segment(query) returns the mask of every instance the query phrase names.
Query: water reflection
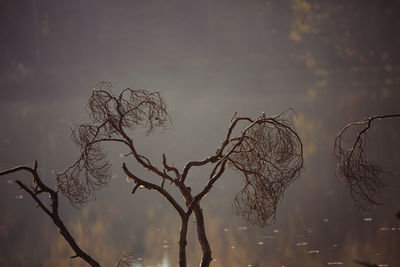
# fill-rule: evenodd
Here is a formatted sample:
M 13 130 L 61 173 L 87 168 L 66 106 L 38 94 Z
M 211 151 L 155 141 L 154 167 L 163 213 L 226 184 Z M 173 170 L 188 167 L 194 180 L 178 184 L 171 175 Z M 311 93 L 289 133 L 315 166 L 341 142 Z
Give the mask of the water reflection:
M 138 258 L 135 260 L 133 262 L 131 266 L 132 267 L 169 267 L 171 266 L 169 261 L 168 258 L 168 254 L 165 254 L 162 259 L 161 261 L 146 261 L 146 263 L 143 263 L 143 259 L 142 258 Z
M 381 231 L 400 231 L 400 228 L 392 227 L 382 227 L 378 230 Z

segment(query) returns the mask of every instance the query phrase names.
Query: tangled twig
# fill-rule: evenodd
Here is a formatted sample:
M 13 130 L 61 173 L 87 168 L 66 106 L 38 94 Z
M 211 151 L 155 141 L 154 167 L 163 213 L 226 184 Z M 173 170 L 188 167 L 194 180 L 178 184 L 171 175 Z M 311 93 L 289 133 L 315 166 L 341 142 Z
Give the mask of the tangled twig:
M 337 167 L 337 176 L 345 180 L 350 188 L 350 192 L 356 206 L 362 209 L 367 209 L 372 205 L 379 205 L 383 202 L 379 199 L 379 195 L 385 187 L 385 183 L 384 179 L 387 172 L 378 164 L 368 159 L 366 148 L 368 141 L 368 133 L 371 128 L 372 121 L 400 117 L 400 114 L 388 114 L 390 115 L 373 116 L 361 121 L 351 123 L 345 126 L 339 133 L 335 140 L 333 154 L 333 158 Z M 350 142 L 350 145 L 346 145 L 346 134 L 354 129 L 357 129 L 357 135 L 353 142 Z

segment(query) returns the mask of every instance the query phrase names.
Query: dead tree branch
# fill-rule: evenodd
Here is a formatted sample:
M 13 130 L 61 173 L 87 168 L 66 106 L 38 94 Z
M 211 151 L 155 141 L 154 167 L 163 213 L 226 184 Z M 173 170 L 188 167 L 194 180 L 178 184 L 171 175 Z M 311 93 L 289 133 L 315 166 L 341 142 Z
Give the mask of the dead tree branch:
M 286 187 L 297 178 L 303 165 L 303 146 L 286 111 L 277 116 L 267 117 L 264 113 L 256 118 L 234 116 L 231 120 L 226 135 L 214 154 L 202 160 L 188 161 L 181 171 L 167 163 L 166 155 L 162 154 L 162 167 L 158 167 L 147 157 L 137 150 L 133 133 L 140 128 L 144 129 L 146 136 L 158 129 L 165 130 L 171 123 L 164 99 L 157 93 L 127 88 L 115 96 L 112 90 L 113 84 L 101 83 L 92 93 L 87 106 L 90 122 L 72 127 L 72 139 L 80 147 L 80 155 L 71 166 L 57 175 L 58 188 L 74 206 L 80 206 L 93 199 L 96 190 L 108 185 L 110 181 L 110 165 L 103 147 L 104 143 L 115 143 L 125 146 L 129 151 L 125 156 L 159 178 L 159 184 L 137 176 L 123 163 L 122 168 L 125 174 L 134 181 L 133 194 L 140 188 L 157 191 L 175 208 L 181 219 L 181 225 L 179 243 L 179 267 L 186 267 L 186 253 L 188 221 L 193 212 L 196 218 L 197 236 L 203 254 L 200 267 L 208 267 L 212 260 L 212 252 L 206 233 L 204 214 L 200 205 L 203 198 L 209 193 L 216 182 L 220 180 L 228 165 L 243 176 L 244 187 L 236 196 L 234 203 L 236 213 L 243 216 L 249 223 L 265 226 L 274 221 L 277 205 L 282 198 Z M 201 167 L 206 165 L 213 166 L 205 184 L 198 192 L 194 193 L 189 185 L 190 172 L 193 167 Z M 178 189 L 185 202 L 183 207 L 164 186 L 165 180 Z M 69 237 L 67 233 L 62 235 Z
M 72 127 L 72 139 L 81 148 L 81 153 L 77 160 L 73 165 L 57 175 L 57 179 L 60 190 L 70 201 L 74 206 L 80 206 L 94 199 L 94 192 L 108 184 L 110 180 L 110 166 L 107 156 L 102 147 L 102 144 L 108 142 L 115 142 L 127 145 L 130 149 L 130 154 L 134 156 L 137 162 L 147 169 L 152 171 L 168 180 L 172 180 L 172 178 L 162 172 L 152 165 L 146 157 L 137 153 L 132 140 L 128 135 L 126 131 L 130 131 L 140 127 L 146 129 L 146 134 L 149 134 L 158 128 L 165 129 L 171 125 L 165 102 L 158 92 L 150 92 L 143 90 L 136 90 L 128 88 L 124 89 L 118 96 L 114 96 L 111 91 L 112 87 L 112 83 L 100 83 L 97 89 L 94 89 L 90 98 L 87 108 L 91 122 Z
M 243 131 L 240 137 L 231 138 L 231 128 L 229 131 L 225 142 L 230 148 L 225 156 L 228 160 L 229 165 L 235 170 L 243 175 L 245 183 L 243 188 L 236 196 L 234 203 L 237 214 L 244 216 L 249 223 L 264 226 L 274 222 L 277 205 L 282 198 L 285 190 L 299 175 L 300 171 L 303 166 L 303 147 L 300 139 L 293 127 L 291 120 L 284 118 L 287 113 L 283 113 L 277 117 L 267 118 L 263 115 L 255 120 L 251 120 L 247 118 L 237 118 L 233 123 L 239 120 L 245 120 L 250 122 L 249 126 Z
M 333 158 L 337 168 L 337 177 L 345 180 L 350 189 L 350 192 L 356 206 L 362 209 L 368 209 L 372 203 L 372 205 L 378 205 L 382 204 L 378 197 L 380 193 L 385 187 L 384 177 L 387 173 L 380 165 L 373 162 L 368 159 L 366 151 L 366 147 L 368 142 L 368 133 L 374 121 L 393 118 L 399 118 L 400 114 L 389 114 L 387 115 L 373 116 L 361 121 L 351 123 L 347 125 L 340 131 L 335 140 L 333 152 Z M 347 134 L 352 132 L 353 130 L 357 131 L 356 138 L 347 145 Z
M 60 217 L 58 209 L 59 205 L 58 192 L 53 190 L 44 183 L 41 179 L 37 171 L 37 162 L 35 161 L 34 169 L 26 166 L 21 166 L 6 170 L 0 172 L 0 176 L 18 172 L 23 170 L 29 172 L 33 177 L 32 186 L 28 186 L 19 180 L 16 180 L 16 182 L 20 187 L 22 189 L 27 192 L 44 212 L 51 218 L 53 222 L 58 228 L 60 233 L 68 243 L 75 253 L 76 255 L 70 258 L 74 258 L 78 257 L 87 262 L 91 266 L 98 267 L 100 266 L 92 257 L 82 250 L 76 242 L 63 222 Z M 51 202 L 48 208 L 43 202 L 37 195 L 44 192 L 48 193 L 50 197 Z
M 141 179 L 128 170 L 124 162 L 122 167 L 126 175 L 130 178 L 138 185 L 150 190 L 154 190 L 158 192 L 166 198 L 172 205 L 177 211 L 182 217 L 185 213 L 185 212 L 182 208 L 175 200 L 166 190 L 159 186 Z

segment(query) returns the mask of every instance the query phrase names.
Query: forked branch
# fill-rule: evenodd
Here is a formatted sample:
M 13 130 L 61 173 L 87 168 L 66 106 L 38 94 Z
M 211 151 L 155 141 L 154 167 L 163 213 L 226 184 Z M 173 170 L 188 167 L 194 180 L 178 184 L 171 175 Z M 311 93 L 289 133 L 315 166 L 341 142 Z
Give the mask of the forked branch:
M 23 170 L 29 172 L 33 177 L 33 185 L 28 186 L 19 180 L 15 181 L 20 187 L 20 188 L 28 193 L 43 211 L 51 218 L 54 223 L 58 228 L 60 233 L 68 243 L 73 250 L 77 254 L 70 258 L 74 258 L 78 257 L 82 259 L 92 266 L 96 267 L 100 266 L 92 257 L 82 250 L 72 236 L 67 228 L 64 224 L 59 215 L 58 209 L 59 205 L 58 192 L 53 190 L 45 184 L 41 179 L 37 171 L 37 162 L 35 161 L 34 169 L 27 166 L 21 166 L 6 170 L 0 172 L 0 176 L 15 173 Z M 38 196 L 40 193 L 45 193 L 49 194 L 51 203 L 48 208 Z
M 126 145 L 130 150 L 127 155 L 132 155 L 139 164 L 165 179 L 173 181 L 171 177 L 157 168 L 144 156 L 138 153 L 134 145 L 132 138 L 128 136 L 128 131 L 133 131 L 140 127 L 145 129 L 146 134 L 149 134 L 158 128 L 165 129 L 171 125 L 170 118 L 167 112 L 165 102 L 158 92 L 150 92 L 143 90 L 136 90 L 129 88 L 124 89 L 120 94 L 115 96 L 112 92 L 112 83 L 102 82 L 93 91 L 88 103 L 87 108 L 91 122 L 78 125 L 72 128 L 72 138 L 76 144 L 80 147 L 81 152 L 77 160 L 68 168 L 57 175 L 57 180 L 59 188 L 64 195 L 68 198 L 73 205 L 80 206 L 94 199 L 94 195 L 95 191 L 109 184 L 111 173 L 110 165 L 102 146 L 103 143 L 117 142 Z
M 264 226 L 268 225 L 274 222 L 277 205 L 282 198 L 287 186 L 293 182 L 299 175 L 300 171 L 303 166 L 303 148 L 302 143 L 290 119 L 285 118 L 286 114 L 285 112 L 277 116 L 268 118 L 264 114 L 254 120 L 247 118 L 236 118 L 232 124 L 233 126 L 239 121 L 248 121 L 249 125 L 242 131 L 242 135 L 237 137 L 231 137 L 233 128 L 229 129 L 226 140 L 219 151 L 224 151 L 225 147 L 229 149 L 223 157 L 227 159 L 230 166 L 235 170 L 243 175 L 244 181 L 244 187 L 236 196 L 234 203 L 237 214 L 244 216 L 249 223 Z
M 167 191 L 163 188 L 155 184 L 151 183 L 139 178 L 130 171 L 127 168 L 125 163 L 123 163 L 123 167 L 122 165 L 123 170 L 127 176 L 133 180 L 136 184 L 134 190 L 135 192 L 139 185 L 139 187 L 143 187 L 150 190 L 154 190 L 158 192 L 166 198 L 173 206 L 182 217 L 186 213 L 183 209 Z
M 361 121 L 351 123 L 345 126 L 339 133 L 335 140 L 333 152 L 333 158 L 337 168 L 337 177 L 345 180 L 350 189 L 351 195 L 357 207 L 364 209 L 368 209 L 371 205 L 377 205 L 382 204 L 378 197 L 380 193 L 385 187 L 384 177 L 387 172 L 379 165 L 368 159 L 366 148 L 368 141 L 368 133 L 374 121 L 378 120 L 394 118 L 399 118 L 400 114 L 389 114 L 387 115 L 373 116 Z M 355 130 L 357 135 L 352 141 L 348 142 L 347 135 Z
M 128 152 L 125 156 L 160 178 L 159 183 L 140 178 L 131 172 L 123 162 L 122 169 L 127 176 L 134 181 L 133 194 L 140 188 L 158 191 L 177 211 L 181 218 L 181 227 L 179 243 L 180 267 L 186 267 L 186 239 L 189 217 L 195 212 L 198 238 L 203 254 L 201 266 L 208 267 L 212 259 L 211 249 L 206 236 L 203 212 L 200 205 L 201 201 L 225 172 L 227 165 L 243 175 L 244 187 L 236 196 L 234 203 L 237 214 L 244 216 L 249 223 L 266 226 L 274 220 L 277 205 L 282 198 L 286 187 L 297 178 L 303 165 L 303 149 L 301 141 L 294 128 L 292 121 L 287 116 L 289 112 L 284 112 L 277 116 L 268 117 L 264 114 L 255 118 L 233 116 L 224 139 L 214 154 L 202 160 L 187 162 L 182 171 L 168 164 L 166 156 L 162 154 L 162 165 L 159 169 L 149 158 L 139 152 L 136 147 L 136 140 L 133 134 L 138 128 L 144 128 L 146 134 L 150 134 L 158 128 L 164 130 L 171 124 L 164 99 L 157 93 L 127 88 L 117 95 L 112 92 L 112 83 L 101 83 L 92 93 L 87 108 L 90 119 L 89 123 L 81 124 L 72 128 L 72 138 L 82 151 L 73 165 L 57 176 L 58 187 L 74 206 L 79 206 L 93 199 L 95 191 L 109 183 L 111 174 L 110 165 L 103 147 L 103 143 L 118 143 L 124 145 Z M 187 181 L 192 167 L 200 167 L 207 165 L 213 165 L 206 184 L 200 191 L 192 195 L 192 190 Z M 165 180 L 176 187 L 185 201 L 186 207 L 181 206 L 164 186 Z
M 201 161 L 192 161 L 187 163 L 182 174 L 182 179 L 184 179 L 192 166 L 204 166 L 209 163 L 216 163 L 211 172 L 209 180 L 203 189 L 194 197 L 189 209 L 194 208 L 199 201 L 209 192 L 214 184 L 224 172 L 226 163 L 235 170 L 243 175 L 244 181 L 244 187 L 237 195 L 234 202 L 236 211 L 239 215 L 244 216 L 249 223 L 264 226 L 274 221 L 277 204 L 282 198 L 286 187 L 298 177 L 303 164 L 303 148 L 300 138 L 294 128 L 291 120 L 286 118 L 287 112 L 274 117 L 267 117 L 263 114 L 257 118 L 236 117 L 232 119 L 225 138 L 215 154 Z M 235 134 L 243 123 L 247 124 L 239 135 Z

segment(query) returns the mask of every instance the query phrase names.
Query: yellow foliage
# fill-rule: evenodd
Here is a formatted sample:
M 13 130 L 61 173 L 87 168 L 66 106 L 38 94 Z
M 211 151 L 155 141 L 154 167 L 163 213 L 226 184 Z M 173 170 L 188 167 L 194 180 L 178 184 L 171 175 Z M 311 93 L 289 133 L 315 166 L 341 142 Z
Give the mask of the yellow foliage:
M 312 12 L 312 5 L 305 0 L 293 0 L 291 4 L 292 13 L 293 17 L 292 24 L 292 28 L 289 34 L 289 39 L 296 42 L 302 42 L 304 34 L 316 33 L 316 28 L 312 24 L 313 17 Z

